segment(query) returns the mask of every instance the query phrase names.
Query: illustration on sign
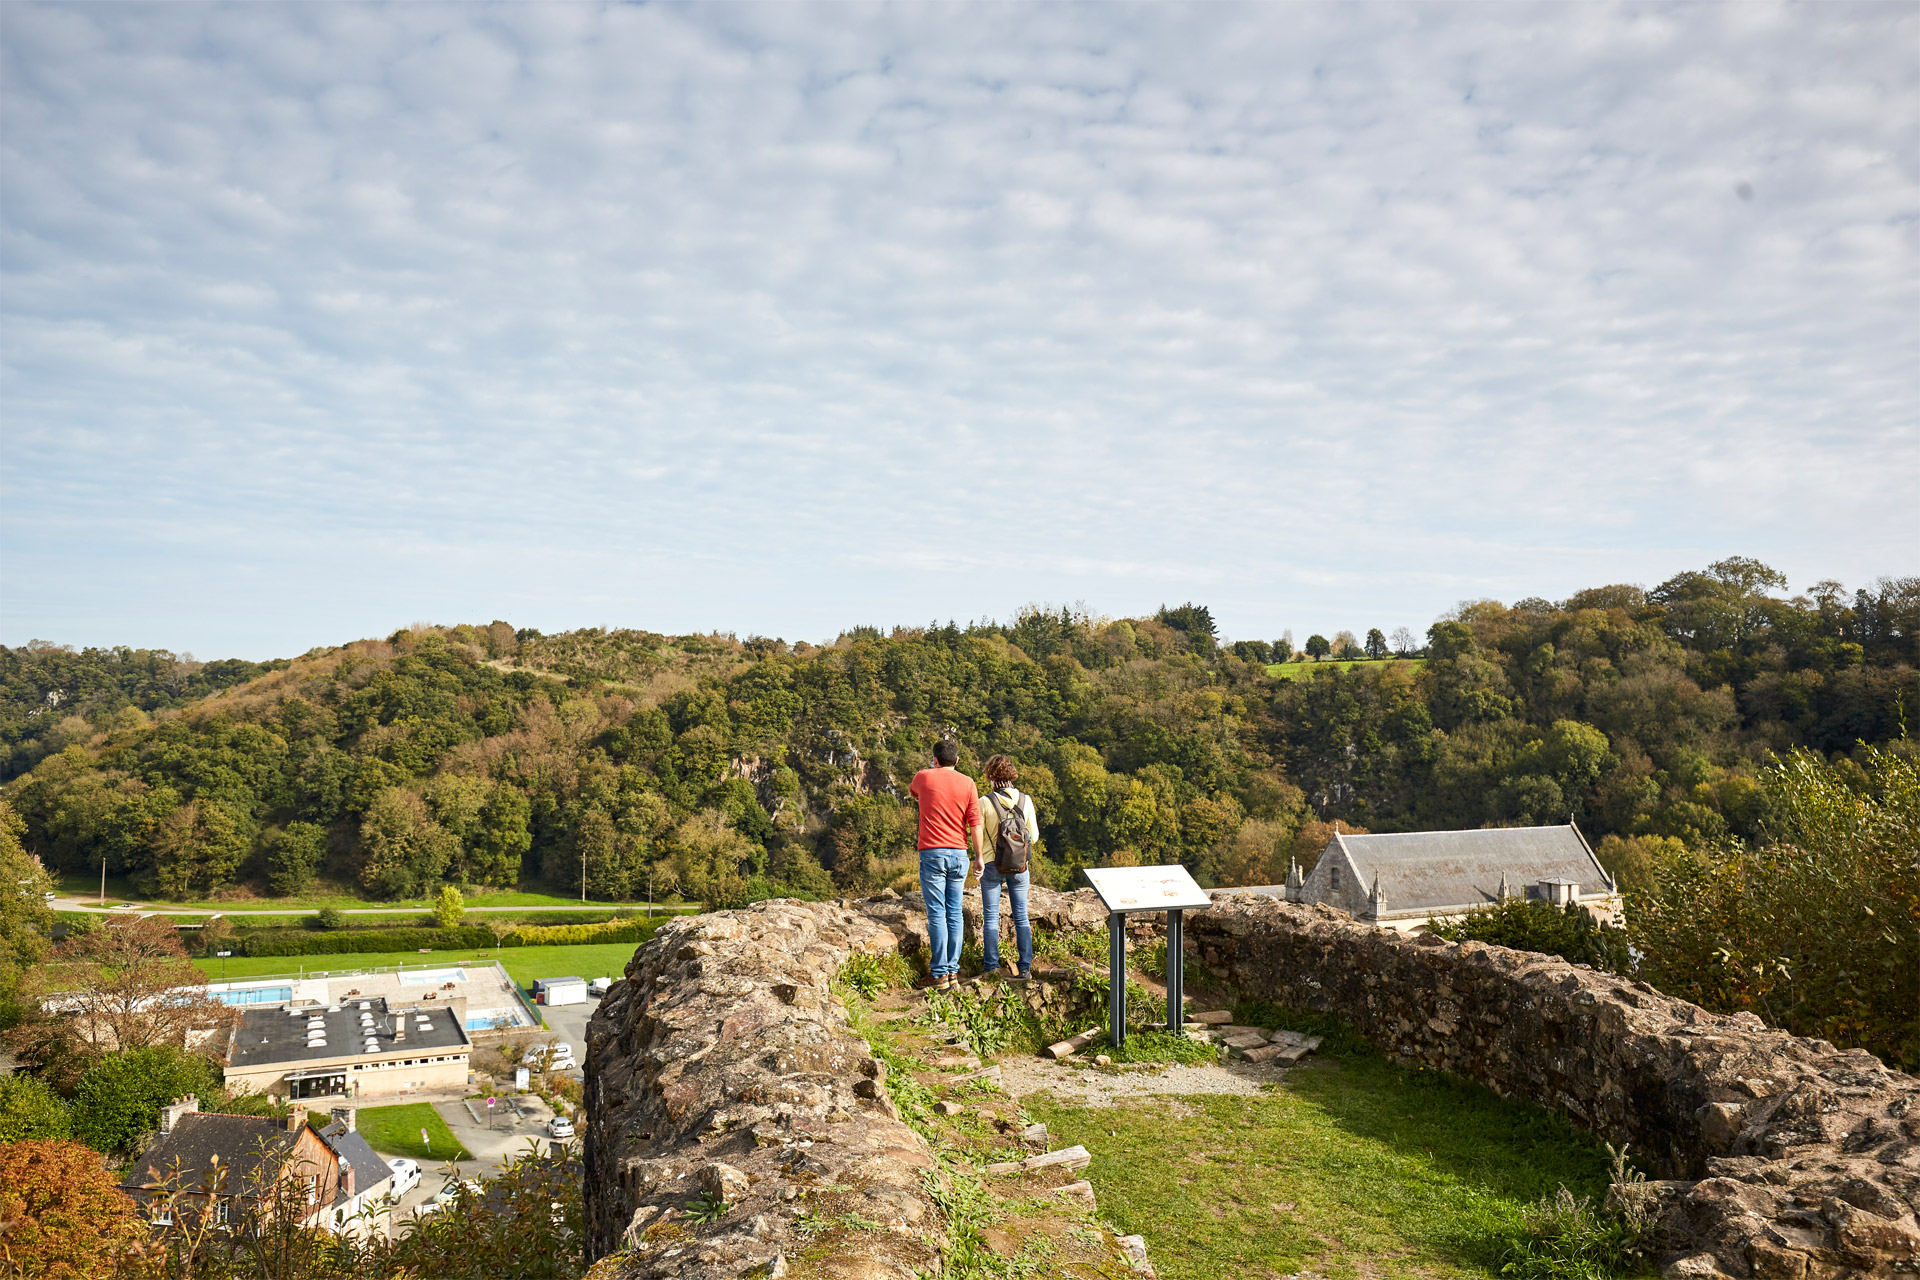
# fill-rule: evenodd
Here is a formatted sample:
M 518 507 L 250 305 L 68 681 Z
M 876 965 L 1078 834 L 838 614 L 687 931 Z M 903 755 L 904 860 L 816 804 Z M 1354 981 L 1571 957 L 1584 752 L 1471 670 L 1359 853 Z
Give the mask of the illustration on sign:
M 1120 912 L 1202 909 L 1211 905 L 1209 897 L 1183 866 L 1166 866 L 1097 868 L 1086 869 L 1085 874 L 1109 911 Z

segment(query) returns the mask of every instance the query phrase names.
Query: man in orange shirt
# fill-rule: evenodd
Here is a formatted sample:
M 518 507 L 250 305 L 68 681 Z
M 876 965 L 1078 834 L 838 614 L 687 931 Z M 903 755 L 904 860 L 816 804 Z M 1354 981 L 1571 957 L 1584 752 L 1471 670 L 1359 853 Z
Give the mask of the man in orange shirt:
M 969 866 L 967 851 L 970 846 L 979 860 L 984 858 L 981 812 L 974 780 L 956 770 L 957 745 L 944 739 L 934 747 L 935 767 L 916 772 L 908 790 L 919 805 L 918 846 L 921 884 L 927 916 L 931 953 L 930 969 L 935 989 L 944 990 L 956 985 L 963 934 L 962 902 Z

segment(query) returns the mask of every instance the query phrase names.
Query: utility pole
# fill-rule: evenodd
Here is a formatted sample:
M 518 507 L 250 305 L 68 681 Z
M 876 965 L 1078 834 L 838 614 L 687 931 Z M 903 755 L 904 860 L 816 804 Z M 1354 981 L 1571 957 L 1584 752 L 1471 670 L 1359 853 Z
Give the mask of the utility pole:
M 586 879 L 587 857 L 584 845 L 581 852 L 582 871 L 581 872 L 581 901 L 584 905 L 586 901 Z
M 105 888 L 106 876 L 106 858 L 103 853 L 102 862 L 101 887 L 100 890 L 99 905 L 104 907 Z

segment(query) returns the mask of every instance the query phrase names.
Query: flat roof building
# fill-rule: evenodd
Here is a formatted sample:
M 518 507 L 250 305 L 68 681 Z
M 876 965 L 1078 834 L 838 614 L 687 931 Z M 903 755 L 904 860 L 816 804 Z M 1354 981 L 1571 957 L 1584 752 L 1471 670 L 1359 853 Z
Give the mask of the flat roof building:
M 288 1099 L 389 1096 L 466 1088 L 472 1044 L 465 1029 L 462 1003 L 455 1000 L 400 1003 L 376 997 L 332 1004 L 302 1003 L 245 1007 L 227 1041 L 225 1084 Z

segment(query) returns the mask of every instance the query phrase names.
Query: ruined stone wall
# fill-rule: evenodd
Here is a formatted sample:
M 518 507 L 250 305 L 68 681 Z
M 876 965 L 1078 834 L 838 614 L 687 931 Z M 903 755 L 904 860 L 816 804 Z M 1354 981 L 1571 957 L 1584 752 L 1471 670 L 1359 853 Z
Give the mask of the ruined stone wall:
M 1630 1144 L 1635 1160 L 1665 1180 L 1615 1191 L 1616 1201 L 1636 1203 L 1657 1220 L 1656 1241 L 1673 1274 L 1804 1278 L 1920 1271 L 1920 1080 L 1887 1069 L 1872 1055 L 1771 1029 L 1750 1013 L 1722 1017 L 1639 984 L 1552 957 L 1360 925 L 1340 911 L 1248 895 L 1222 895 L 1211 910 L 1188 914 L 1189 955 L 1239 991 L 1291 1008 L 1336 1016 L 1394 1055 L 1483 1082 L 1501 1093 L 1556 1109 L 1609 1142 Z

